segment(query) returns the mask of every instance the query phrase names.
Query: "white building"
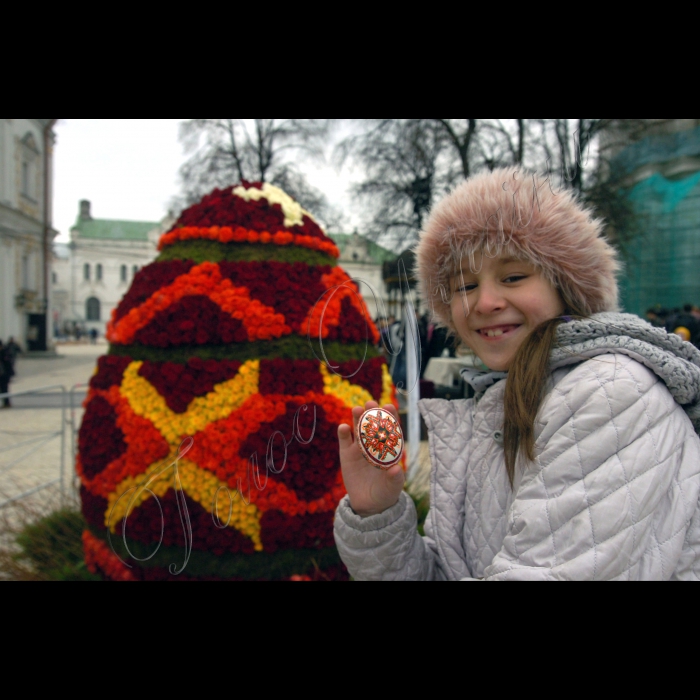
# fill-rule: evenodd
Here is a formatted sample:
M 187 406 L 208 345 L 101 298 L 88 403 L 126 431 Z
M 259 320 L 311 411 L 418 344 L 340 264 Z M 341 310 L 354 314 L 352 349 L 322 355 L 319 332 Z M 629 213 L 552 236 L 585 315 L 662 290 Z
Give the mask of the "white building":
M 47 331 L 47 319 L 51 245 L 57 233 L 52 226 L 52 167 L 51 160 L 54 137 L 53 129 L 56 119 L 0 119 L 0 339 L 6 341 L 11 335 L 21 345 L 23 350 L 44 351 L 50 348 L 50 335 Z
M 55 247 L 52 279 L 53 315 L 53 331 L 62 335 L 72 331 L 76 324 L 83 332 L 96 329 L 102 337 L 112 313 L 130 287 L 136 272 L 156 259 L 158 240 L 172 222 L 166 220 L 161 223 L 92 219 L 90 201 L 81 201 L 77 222 L 70 231 L 71 244 Z

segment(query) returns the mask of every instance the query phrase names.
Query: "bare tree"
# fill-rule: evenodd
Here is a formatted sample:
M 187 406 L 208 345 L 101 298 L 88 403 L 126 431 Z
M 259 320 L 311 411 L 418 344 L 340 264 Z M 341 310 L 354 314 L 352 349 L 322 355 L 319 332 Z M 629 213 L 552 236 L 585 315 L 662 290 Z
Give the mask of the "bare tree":
M 434 123 L 444 134 L 451 145 L 461 167 L 461 173 L 464 178 L 468 178 L 472 173 L 473 169 L 472 162 L 472 145 L 476 135 L 478 123 L 476 119 L 431 119 L 426 121 Z
M 522 165 L 524 160 L 528 120 L 522 119 L 507 120 L 497 119 L 487 119 L 478 121 L 478 129 L 474 143 L 473 151 L 474 157 L 470 167 L 474 170 L 485 167 L 492 171 L 498 167 L 513 165 Z
M 535 119 L 530 121 L 538 127 L 539 137 L 533 143 L 535 151 L 533 159 L 536 169 L 549 175 L 556 174 L 560 186 L 573 189 L 580 193 L 584 190 L 586 176 L 595 172 L 597 165 L 597 153 L 590 154 L 596 138 L 612 120 L 600 119 Z
M 181 168 L 182 197 L 173 205 L 180 208 L 196 201 L 215 187 L 223 188 L 245 180 L 253 182 L 268 182 L 280 186 L 328 225 L 340 220 L 340 214 L 330 206 L 322 193 L 310 185 L 294 162 L 300 158 L 322 158 L 333 120 L 320 119 L 192 119 L 181 124 L 180 139 L 189 157 Z
M 612 165 L 613 157 L 617 150 L 629 144 L 633 138 L 643 127 L 644 120 L 632 119 L 529 119 L 534 134 L 530 157 L 534 169 L 550 178 L 554 187 L 574 190 L 583 202 L 605 221 L 608 236 L 621 245 L 642 234 L 642 226 L 621 182 L 616 177 Z
M 363 169 L 364 179 L 352 188 L 356 200 L 369 206 L 369 233 L 375 240 L 380 239 L 389 246 L 401 249 L 415 239 L 434 200 L 436 194 L 445 190 L 447 183 L 444 164 L 441 160 L 446 152 L 447 144 L 443 130 L 427 120 L 413 119 L 376 119 L 372 120 L 355 120 L 361 131 L 340 143 L 336 151 L 336 159 L 341 164 L 350 158 Z
M 529 120 L 425 119 L 379 119 L 375 120 L 353 120 L 362 131 L 342 142 L 336 154 L 342 164 L 350 156 L 361 166 L 366 177 L 354 187 L 354 194 L 362 201 L 370 204 L 371 227 L 376 237 L 383 237 L 386 244 L 402 248 L 414 241 L 433 202 L 457 182 L 485 167 L 491 169 L 505 165 L 522 163 L 525 156 Z
M 550 178 L 551 187 L 572 189 L 603 218 L 610 222 L 609 231 L 620 238 L 635 235 L 634 213 L 619 184 L 611 180 L 608 157 L 599 144 L 616 138 L 622 142 L 639 127 L 640 120 L 585 119 L 386 119 L 382 120 L 354 120 L 362 125 L 361 133 L 343 142 L 340 151 L 342 159 L 352 156 L 364 170 L 366 176 L 355 188 L 355 194 L 371 204 L 372 227 L 377 235 L 388 236 L 401 248 L 415 240 L 432 202 L 459 181 L 482 170 L 514 165 L 523 167 Z

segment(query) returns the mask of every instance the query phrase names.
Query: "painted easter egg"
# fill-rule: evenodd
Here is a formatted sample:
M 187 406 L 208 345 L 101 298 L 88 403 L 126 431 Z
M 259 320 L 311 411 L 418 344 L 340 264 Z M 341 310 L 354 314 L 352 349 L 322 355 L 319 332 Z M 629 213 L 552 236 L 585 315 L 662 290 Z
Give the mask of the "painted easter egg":
M 352 423 L 352 408 L 370 401 L 396 405 L 395 391 L 384 358 L 374 348 L 380 338 L 355 284 L 337 264 L 339 250 L 307 211 L 285 193 L 271 185 L 247 184 L 213 192 L 185 211 L 160 242 L 158 259 L 138 273 L 108 325 L 109 353 L 100 359 L 87 396 L 76 467 L 81 483 L 82 510 L 88 525 L 82 540 L 89 570 L 111 580 L 332 580 L 348 578 L 333 540 L 333 513 L 345 493 L 339 464 L 337 426 Z
M 405 445 L 403 433 L 400 422 L 390 413 L 384 409 L 377 408 L 366 411 L 357 423 L 357 443 L 365 459 L 376 468 L 383 470 L 389 470 L 401 461 Z

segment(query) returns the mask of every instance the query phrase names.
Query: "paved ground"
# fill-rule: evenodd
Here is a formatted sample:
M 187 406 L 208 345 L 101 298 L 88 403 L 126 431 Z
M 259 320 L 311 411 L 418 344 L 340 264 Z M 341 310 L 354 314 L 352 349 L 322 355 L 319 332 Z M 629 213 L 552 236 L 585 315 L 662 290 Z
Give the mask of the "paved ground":
M 77 384 L 87 384 L 95 369 L 97 358 L 107 352 L 107 344 L 103 342 L 94 346 L 87 344 L 60 345 L 57 349 L 60 357 L 49 359 L 33 359 L 17 358 L 17 375 L 13 380 L 11 387 L 11 392 L 19 392 L 38 389 L 45 386 L 58 385 L 64 386 L 68 389 Z
M 106 352 L 107 344 L 92 345 L 63 345 L 58 348 L 59 357 L 50 359 L 30 359 L 18 358 L 15 377 L 10 388 L 13 393 L 39 392 L 13 399 L 13 409 L 0 409 L 0 503 L 46 483 L 59 480 L 62 454 L 64 462 L 64 478 L 67 485 L 73 482 L 71 423 L 77 429 L 82 418 L 82 402 L 85 396 L 85 387 L 75 390 L 73 415 L 69 409 L 69 392 L 75 385 L 86 385 L 94 372 L 97 358 Z M 56 388 L 46 389 L 48 387 L 65 387 L 66 394 Z M 66 408 L 65 414 L 61 409 L 64 404 Z M 63 432 L 63 420 L 67 428 Z

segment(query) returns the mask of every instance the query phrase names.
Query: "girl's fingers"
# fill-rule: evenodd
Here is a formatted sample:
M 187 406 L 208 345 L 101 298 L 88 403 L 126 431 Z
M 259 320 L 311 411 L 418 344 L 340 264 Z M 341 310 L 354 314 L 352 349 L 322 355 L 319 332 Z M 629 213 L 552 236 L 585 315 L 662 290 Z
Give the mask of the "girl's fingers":
M 352 442 L 352 438 L 353 432 L 350 426 L 346 424 L 340 424 L 338 428 L 338 438 L 341 443 L 346 442 Z
M 400 418 L 397 410 L 395 406 L 391 405 L 386 405 L 382 408 L 389 412 L 396 420 L 400 420 Z

